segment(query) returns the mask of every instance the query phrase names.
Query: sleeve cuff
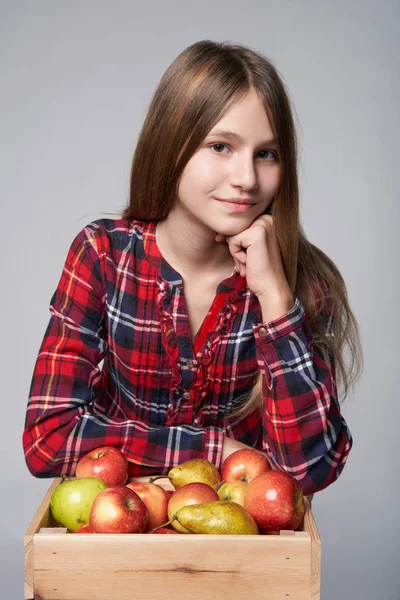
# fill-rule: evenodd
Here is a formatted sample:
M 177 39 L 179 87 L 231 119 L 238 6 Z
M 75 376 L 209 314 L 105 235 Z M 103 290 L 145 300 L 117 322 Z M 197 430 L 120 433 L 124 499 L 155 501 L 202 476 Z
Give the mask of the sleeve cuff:
M 296 296 L 294 307 L 282 316 L 267 323 L 261 323 L 253 325 L 253 332 L 257 343 L 268 342 L 287 335 L 302 327 L 305 317 L 305 310 L 300 300 Z

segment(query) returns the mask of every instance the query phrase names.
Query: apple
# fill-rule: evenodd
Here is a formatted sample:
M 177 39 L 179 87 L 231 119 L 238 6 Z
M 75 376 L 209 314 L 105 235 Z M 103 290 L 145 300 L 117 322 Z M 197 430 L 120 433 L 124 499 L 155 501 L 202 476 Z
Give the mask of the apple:
M 175 491 L 170 498 L 168 504 L 168 520 L 172 520 L 177 511 L 184 506 L 212 502 L 219 500 L 218 494 L 215 489 L 208 485 L 200 482 L 194 482 L 185 485 Z M 175 520 L 171 522 L 171 526 L 178 531 L 182 533 L 191 533 Z
M 122 485 L 109 487 L 101 492 L 96 498 L 92 505 L 90 513 L 89 522 L 91 527 L 95 533 L 144 533 L 148 525 L 148 511 L 145 504 L 138 495 L 132 490 Z
M 97 496 L 107 488 L 107 483 L 97 478 L 90 477 L 79 479 L 68 479 L 64 481 L 56 487 L 52 494 L 50 504 L 51 512 L 56 521 L 73 532 L 89 522 L 89 517 L 92 504 Z
M 232 501 L 244 506 L 244 497 L 246 488 L 248 484 L 245 481 L 240 480 L 232 482 L 223 482 L 217 489 L 218 496 L 220 500 L 227 501 Z
M 260 475 L 247 484 L 244 500 L 244 508 L 248 510 L 253 517 L 262 533 L 276 533 L 280 530 L 296 530 L 302 521 L 305 510 L 305 504 L 302 489 L 298 481 L 288 473 L 276 470 L 270 470 Z
M 76 534 L 87 533 L 89 534 L 94 533 L 92 529 L 89 524 L 85 524 L 87 525 L 84 525 L 78 529 L 77 529 L 72 533 Z
M 260 474 L 271 470 L 271 466 L 267 457 L 257 450 L 250 448 L 243 448 L 232 453 L 225 459 L 221 467 L 221 478 L 223 482 L 231 482 L 239 480 L 249 483 Z
M 108 486 L 124 485 L 128 478 L 128 462 L 126 457 L 118 448 L 111 446 L 102 446 L 90 451 L 81 458 L 77 464 L 75 474 L 76 478 L 92 477 L 96 477 L 106 482 Z
M 154 483 L 134 481 L 126 484 L 126 487 L 136 492 L 145 504 L 148 511 L 149 518 L 148 525 L 148 530 L 158 527 L 167 521 L 168 521 L 168 513 L 167 509 L 168 505 L 169 497 L 164 488 Z
M 159 528 L 153 531 L 148 532 L 150 533 L 153 534 L 179 534 L 178 531 L 173 530 L 166 527 L 159 527 Z

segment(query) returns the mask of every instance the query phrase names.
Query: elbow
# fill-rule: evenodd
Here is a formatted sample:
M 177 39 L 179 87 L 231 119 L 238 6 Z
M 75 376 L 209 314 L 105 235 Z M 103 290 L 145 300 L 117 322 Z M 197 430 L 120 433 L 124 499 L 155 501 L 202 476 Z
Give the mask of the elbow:
M 341 452 L 334 449 L 326 455 L 322 457 L 309 468 L 304 476 L 299 482 L 305 495 L 313 494 L 317 492 L 321 491 L 329 486 L 337 480 L 341 474 L 346 464 L 349 452 L 353 444 L 353 438 L 350 436 L 343 445 Z
M 59 476 L 61 474 L 57 470 L 55 463 L 52 457 L 44 452 L 39 445 L 39 440 L 35 438 L 33 432 L 34 428 L 27 428 L 24 431 L 22 437 L 22 442 L 25 461 L 28 470 L 33 477 L 38 478 L 50 478 Z
M 49 478 L 58 476 L 53 472 L 50 464 L 43 465 L 39 465 L 35 454 L 31 453 L 29 454 L 25 453 L 25 462 L 29 472 L 33 477 L 38 478 Z
M 52 474 L 50 470 L 38 470 L 38 469 L 35 463 L 34 457 L 32 457 L 28 458 L 25 454 L 25 460 L 28 470 L 33 477 L 38 478 L 50 478 L 56 476 Z
M 290 455 L 290 461 L 285 464 L 281 461 L 273 460 L 275 467 L 286 472 L 295 478 L 301 486 L 304 495 L 311 495 L 326 488 L 338 479 L 344 468 L 353 444 L 353 438 L 348 430 L 345 426 L 334 444 L 326 451 L 326 446 L 323 448 L 317 444 L 312 445 L 304 455 L 304 452 Z
M 327 476 L 323 469 L 316 467 L 307 472 L 306 476 L 301 480 L 298 481 L 302 489 L 304 495 L 311 495 L 321 491 L 325 489 L 338 479 L 339 476 L 343 469 L 344 465 L 335 469 L 331 469 Z

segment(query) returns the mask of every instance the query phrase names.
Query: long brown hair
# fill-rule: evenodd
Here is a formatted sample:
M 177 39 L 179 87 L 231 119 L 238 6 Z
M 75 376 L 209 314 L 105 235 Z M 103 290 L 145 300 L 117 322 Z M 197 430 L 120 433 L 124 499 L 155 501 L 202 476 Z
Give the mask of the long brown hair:
M 350 388 L 360 376 L 363 368 L 363 358 L 358 324 L 350 308 L 345 283 L 338 268 L 324 252 L 307 240 L 299 219 L 298 156 L 298 144 L 289 96 L 280 74 L 271 61 L 257 51 L 245 46 L 202 40 L 188 47 L 177 57 L 165 72 L 153 96 L 139 136 L 132 163 L 129 205 L 121 212 L 124 219 L 155 220 L 165 219 L 174 205 L 181 176 L 186 165 L 211 129 L 239 99 L 252 89 L 256 90 L 263 103 L 274 134 L 279 144 L 278 148 L 281 165 L 281 180 L 279 189 L 273 200 L 271 213 L 274 218 L 285 274 L 294 296 L 299 298 L 305 309 L 307 323 L 312 333 L 311 348 L 325 357 L 330 356 L 334 366 L 332 376 L 344 390 L 339 402 L 344 402 Z M 251 412 L 263 410 L 262 373 L 257 372 L 253 388 L 238 410 L 230 418 L 236 422 Z

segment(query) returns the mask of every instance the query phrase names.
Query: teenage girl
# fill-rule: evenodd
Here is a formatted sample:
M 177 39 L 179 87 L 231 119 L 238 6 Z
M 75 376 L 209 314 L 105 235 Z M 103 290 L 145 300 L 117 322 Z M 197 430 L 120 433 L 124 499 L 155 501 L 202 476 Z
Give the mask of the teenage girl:
M 252 447 L 266 454 L 275 469 L 287 471 L 299 481 L 306 495 L 323 489 L 339 477 L 352 446 L 352 437 L 340 409 L 338 383 L 343 384 L 344 398 L 361 371 L 362 358 L 358 325 L 349 306 L 345 283 L 336 265 L 319 249 L 308 241 L 300 224 L 296 134 L 288 95 L 277 69 L 264 56 L 248 47 L 206 40 L 195 43 L 182 52 L 165 72 L 154 94 L 137 143 L 132 166 L 129 202 L 117 219 L 103 218 L 89 223 L 73 240 L 57 287 L 50 304 L 50 319 L 34 368 L 22 441 L 28 470 L 37 478 L 73 474 L 78 460 L 90 450 L 105 445 L 117 446 L 128 458 L 130 476 L 166 474 L 171 467 L 194 457 L 203 457 L 217 466 L 236 449 Z M 349 346 L 350 365 L 345 362 L 344 346 Z

